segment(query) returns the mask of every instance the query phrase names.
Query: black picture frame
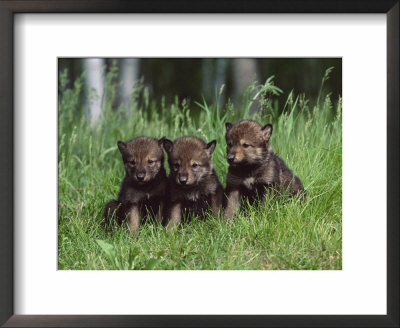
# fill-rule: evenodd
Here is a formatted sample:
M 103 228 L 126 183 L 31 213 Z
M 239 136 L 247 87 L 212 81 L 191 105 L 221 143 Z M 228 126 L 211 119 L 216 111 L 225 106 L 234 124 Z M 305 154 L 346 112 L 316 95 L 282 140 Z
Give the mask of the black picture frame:
M 0 323 L 6 327 L 112 327 L 166 326 L 187 327 L 201 326 L 292 327 L 399 327 L 399 177 L 399 8 L 399 1 L 393 0 L 255 0 L 204 0 L 200 1 L 178 0 L 97 0 L 87 1 L 65 0 L 40 0 L 36 1 L 0 0 L 0 147 L 2 151 L 0 161 Z M 64 315 L 14 315 L 13 280 L 13 208 L 18 205 L 15 201 L 13 184 L 14 170 L 13 153 L 14 155 L 13 134 L 14 115 L 13 108 L 13 42 L 14 14 L 19 13 L 384 13 L 387 17 L 387 315 L 304 315 L 282 316 L 278 315 L 232 316 L 217 315 L 209 316 L 176 316 L 134 316 L 120 315 L 116 316 Z

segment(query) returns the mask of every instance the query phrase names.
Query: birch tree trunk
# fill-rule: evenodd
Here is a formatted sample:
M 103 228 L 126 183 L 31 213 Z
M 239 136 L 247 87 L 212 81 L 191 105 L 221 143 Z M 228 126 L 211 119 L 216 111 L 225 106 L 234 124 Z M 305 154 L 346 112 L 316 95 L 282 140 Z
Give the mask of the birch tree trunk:
M 239 101 L 247 87 L 250 85 L 254 78 L 256 78 L 258 74 L 257 64 L 255 59 L 247 58 L 242 58 L 238 59 L 233 59 L 233 74 L 234 80 L 235 102 L 239 104 Z M 262 81 L 257 81 L 260 82 Z
M 87 88 L 86 107 L 86 119 L 91 125 L 95 125 L 99 119 L 101 115 L 102 111 L 102 102 L 104 91 L 104 76 L 102 73 L 105 66 L 105 60 L 100 58 L 88 58 L 83 60 L 83 66 L 86 73 L 85 77 L 86 81 Z
M 128 111 L 128 115 L 132 115 L 132 106 L 130 106 L 131 101 L 131 97 L 134 84 L 134 82 L 138 80 L 139 76 L 139 69 L 140 59 L 134 58 L 129 58 L 125 59 L 120 59 L 120 78 L 121 82 L 120 91 L 119 103 L 125 105 Z

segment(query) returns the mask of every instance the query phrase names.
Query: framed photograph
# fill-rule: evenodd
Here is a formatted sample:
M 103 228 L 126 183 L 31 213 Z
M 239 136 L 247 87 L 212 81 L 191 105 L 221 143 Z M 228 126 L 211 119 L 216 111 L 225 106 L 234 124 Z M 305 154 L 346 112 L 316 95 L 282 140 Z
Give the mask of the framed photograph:
M 190 3 L 182 1 L 96 1 L 81 3 L 73 1 L 0 1 L 1 144 L 1 218 L 0 323 L 5 326 L 190 326 L 399 326 L 398 276 L 399 118 L 398 85 L 399 1 L 350 1 L 339 5 L 334 0 L 300 3 L 290 0 L 281 2 L 238 1 Z

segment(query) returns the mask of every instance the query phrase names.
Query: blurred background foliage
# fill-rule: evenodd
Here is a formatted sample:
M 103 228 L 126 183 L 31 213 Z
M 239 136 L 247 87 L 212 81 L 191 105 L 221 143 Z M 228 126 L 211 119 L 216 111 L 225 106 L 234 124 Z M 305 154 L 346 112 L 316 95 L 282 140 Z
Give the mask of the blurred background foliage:
M 291 92 L 295 94 L 307 94 L 308 100 L 317 102 L 319 97 L 326 96 L 320 94 L 321 78 L 329 67 L 333 67 L 328 79 L 324 82 L 324 89 L 329 91 L 333 103 L 336 103 L 342 93 L 342 58 L 139 58 L 60 58 L 58 68 L 59 74 L 66 72 L 70 85 L 64 86 L 68 88 L 85 72 L 85 88 L 95 90 L 97 94 L 97 100 L 86 106 L 89 115 L 93 121 L 100 115 L 102 106 L 101 102 L 105 95 L 106 76 L 110 71 L 115 70 L 115 78 L 120 83 L 112 105 L 115 110 L 122 105 L 128 106 L 132 101 L 134 87 L 138 80 L 145 90 L 145 97 L 155 103 L 156 107 L 163 108 L 162 103 L 171 103 L 185 100 L 192 105 L 196 102 L 215 102 L 217 92 L 223 85 L 224 91 L 219 99 L 222 103 L 231 102 L 238 108 L 244 103 L 242 97 L 247 87 L 253 82 L 264 83 L 269 76 L 275 76 L 274 81 L 283 91 L 283 98 L 287 97 Z M 80 101 L 84 102 L 85 98 L 83 94 Z M 137 99 L 142 103 L 146 99 Z M 86 95 L 90 90 L 86 90 Z

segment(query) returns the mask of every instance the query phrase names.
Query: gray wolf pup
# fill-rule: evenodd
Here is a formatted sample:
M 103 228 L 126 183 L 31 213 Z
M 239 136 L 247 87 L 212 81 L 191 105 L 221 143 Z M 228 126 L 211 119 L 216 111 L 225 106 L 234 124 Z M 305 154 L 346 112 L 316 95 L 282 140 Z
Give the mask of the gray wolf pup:
M 272 124 L 267 124 L 263 126 L 254 121 L 248 120 L 243 120 L 234 124 L 230 123 L 226 123 L 227 160 L 229 164 L 227 179 L 227 184 L 225 192 L 227 197 L 224 218 L 228 219 L 232 218 L 239 209 L 241 198 L 246 197 L 251 201 L 259 197 L 263 198 L 267 190 L 288 192 L 291 196 L 304 194 L 304 189 L 300 180 L 273 151 L 269 144 L 269 142 L 272 132 Z
M 223 190 L 212 164 L 211 158 L 216 146 L 216 140 L 206 143 L 198 138 L 190 137 L 182 137 L 173 141 L 166 139 L 164 141 L 164 148 L 167 152 L 170 169 L 170 174 L 168 180 L 168 194 L 169 200 L 166 212 L 167 224 L 167 229 L 171 229 L 181 222 L 183 214 L 190 213 L 201 217 L 207 209 L 211 208 L 215 216 L 218 215 L 222 205 Z
M 159 140 L 147 137 L 138 137 L 127 142 L 118 141 L 118 147 L 121 154 L 125 169 L 125 176 L 122 182 L 119 194 L 117 200 L 110 201 L 106 206 L 104 214 L 106 222 L 110 221 L 114 213 L 119 225 L 128 217 L 129 229 L 135 235 L 138 230 L 141 218 L 146 217 L 148 213 L 158 217 L 158 221 L 162 220 L 161 215 L 163 208 L 163 200 L 167 184 L 167 179 L 165 170 L 163 164 L 164 160 L 163 147 L 164 137 Z

